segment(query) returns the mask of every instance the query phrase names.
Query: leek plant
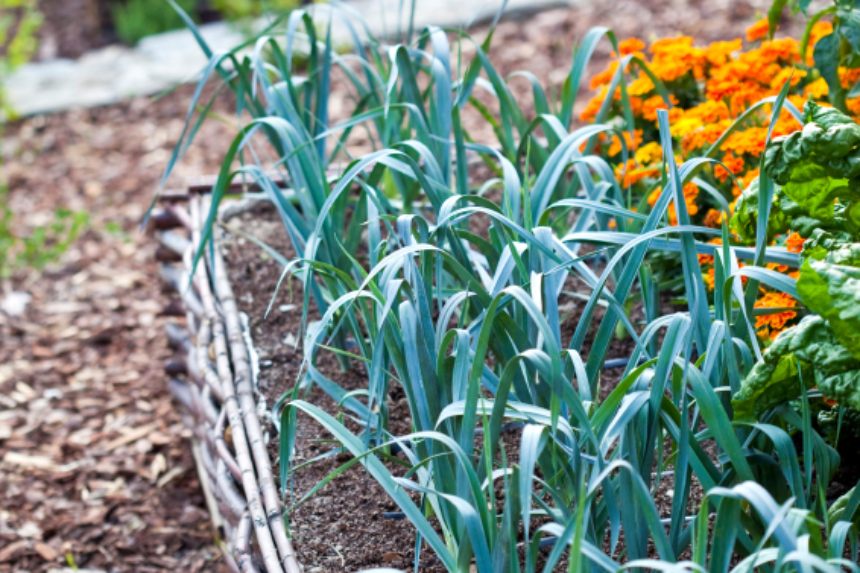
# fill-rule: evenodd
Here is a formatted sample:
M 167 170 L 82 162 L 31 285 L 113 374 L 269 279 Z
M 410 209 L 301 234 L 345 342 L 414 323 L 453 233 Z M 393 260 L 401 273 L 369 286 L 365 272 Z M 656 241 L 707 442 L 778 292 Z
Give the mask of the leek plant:
M 266 33 L 243 52 L 213 55 L 203 81 L 216 74 L 236 93 L 242 126 L 220 171 L 203 237 L 210 238 L 220 202 L 237 176 L 254 182 L 278 209 L 297 256 L 291 259 L 258 242 L 304 284 L 304 366 L 301 383 L 280 404 L 281 493 L 289 495 L 298 412 L 305 412 L 355 457 L 293 504 L 294 508 L 354 463 L 363 465 L 417 529 L 417 547 L 428 546 L 450 572 L 491 572 L 552 571 L 564 557 L 569 571 L 668 570 L 709 571 L 858 571 L 856 527 L 860 489 L 841 502 L 839 514 L 828 514 L 827 488 L 839 464 L 839 454 L 811 427 L 807 394 L 799 411 L 783 403 L 754 422 L 733 421 L 731 397 L 763 351 L 753 329 L 755 294 L 760 283 L 796 296 L 795 280 L 764 267 L 769 262 L 797 267 L 798 255 L 766 246 L 761 228 L 755 248 L 733 247 L 727 225 L 719 231 L 690 224 L 682 189 L 704 165 L 718 163 L 707 156 L 676 165 L 665 110 L 659 113 L 664 162 L 660 197 L 650 210 L 634 204 L 605 161 L 591 152 L 602 133 L 617 138 L 631 125 L 623 70 L 642 63 L 629 55 L 621 59 L 609 93 L 618 87 L 629 119 L 621 124 L 572 127 L 571 118 L 580 81 L 597 43 L 605 36 L 618 50 L 613 34 L 604 28 L 589 31 L 575 51 L 570 74 L 552 105 L 535 77 L 520 72 L 532 82 L 535 117 L 531 122 L 488 57 L 493 27 L 469 64 L 452 58 L 451 34 L 461 43 L 474 41 L 465 33 L 429 28 L 395 46 L 356 37 L 355 53 L 344 57 L 332 50 L 331 18 L 349 16 L 346 7 L 334 6 L 322 40 L 309 13 L 298 10 L 289 15 L 282 40 Z M 649 277 L 647 255 L 659 251 L 676 253 L 685 307 L 666 314 L 660 303 L 664 293 Z M 367 387 L 348 392 L 315 368 L 321 351 L 364 363 Z M 351 118 L 331 127 L 328 103 L 333 67 L 338 67 L 356 94 Z M 405 436 L 391 433 L 387 397 L 394 384 L 404 389 L 413 430 Z M 479 112 L 493 127 L 498 146 L 475 144 L 461 122 L 465 112 Z M 316 383 L 342 407 L 340 419 L 301 399 L 300 390 Z M 363 157 L 351 157 L 345 140 L 357 127 L 370 133 L 376 149 Z M 699 253 L 716 257 L 714 305 L 709 303 L 698 260 Z M 498 176 L 479 187 L 470 180 L 468 157 L 475 154 Z M 607 357 L 621 330 L 634 341 L 632 354 L 620 362 Z M 518 461 L 511 462 L 501 437 L 504 430 L 519 431 Z M 800 116 L 783 94 L 766 100 L 776 119 L 784 106 Z M 188 128 L 173 157 L 178 160 L 198 129 L 189 113 Z M 768 205 L 774 189 L 766 174 L 760 179 L 762 206 Z M 297 43 L 303 43 L 307 58 L 303 76 L 295 72 Z M 605 388 L 603 372 L 621 366 L 620 383 Z M 497 105 L 497 116 L 474 93 L 484 89 Z M 572 306 L 577 310 L 571 334 L 561 313 Z M 489 220 L 487 232 L 474 233 L 471 220 Z M 630 307 L 637 300 L 645 321 L 632 319 Z M 670 204 L 676 209 L 678 225 L 667 224 Z M 345 415 L 360 429 L 353 434 L 342 421 Z M 391 473 L 392 462 L 406 467 L 405 475 Z M 673 495 L 655 502 L 666 484 Z M 314 306 L 322 319 L 308 322 Z M 705 242 L 717 234 L 723 245 Z M 417 505 L 406 490 L 420 493 Z

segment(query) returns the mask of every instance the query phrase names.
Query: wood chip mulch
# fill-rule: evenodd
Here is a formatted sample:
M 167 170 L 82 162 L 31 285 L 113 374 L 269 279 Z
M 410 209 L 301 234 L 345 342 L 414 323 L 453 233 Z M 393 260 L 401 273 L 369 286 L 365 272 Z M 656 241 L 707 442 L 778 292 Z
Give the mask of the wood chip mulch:
M 61 206 L 90 213 L 90 228 L 57 264 L 42 272 L 22 271 L 0 285 L 0 301 L 14 290 L 33 297 L 22 316 L 0 316 L 0 571 L 162 571 L 224 571 L 198 481 L 185 427 L 167 389 L 165 366 L 173 352 L 166 343 L 165 324 L 184 318 L 164 315 L 171 296 L 163 291 L 154 257 L 155 241 L 137 230 L 177 136 L 192 93 L 184 88 L 157 102 L 141 99 L 119 105 L 30 119 L 8 127 L 2 135 L 4 162 L 0 174 L 10 185 L 10 201 L 19 233 L 51 222 L 53 210 Z M 184 176 L 213 171 L 230 138 L 226 128 L 213 121 L 182 167 Z

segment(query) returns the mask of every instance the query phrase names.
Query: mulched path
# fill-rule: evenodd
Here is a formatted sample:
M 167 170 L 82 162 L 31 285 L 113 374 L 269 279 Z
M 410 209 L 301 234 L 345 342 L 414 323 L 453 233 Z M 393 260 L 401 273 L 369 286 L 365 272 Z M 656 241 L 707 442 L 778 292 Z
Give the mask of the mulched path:
M 20 233 L 48 223 L 57 206 L 90 213 L 91 227 L 59 262 L 43 272 L 22 271 L 0 285 L 0 299 L 12 290 L 28 292 L 34 298 L 22 316 L 10 317 L 0 312 L 0 571 L 62 571 L 64 567 L 117 571 L 222 571 L 181 419 L 166 389 L 165 362 L 172 356 L 163 333 L 167 322 L 184 320 L 162 314 L 170 298 L 158 277 L 152 238 L 137 231 L 180 130 L 193 88 L 186 86 L 156 101 L 143 97 L 123 104 L 28 119 L 8 126 L 2 135 L 0 177 L 9 182 L 9 198 Z M 594 24 L 613 26 L 621 38 L 687 33 L 702 41 L 740 37 L 770 0 L 701 3 L 664 0 L 592 2 L 574 11 L 552 10 L 525 21 L 502 22 L 490 55 L 503 73 L 526 68 L 548 83 L 559 84 L 569 68 L 572 42 Z M 213 120 L 206 125 L 173 180 L 215 171 L 236 129 Z M 298 534 L 304 542 L 325 544 L 334 530 L 314 530 L 313 510 Z M 516 96 L 530 99 L 527 83 L 516 80 Z M 232 117 L 228 100 L 217 108 L 223 117 Z M 412 549 L 388 556 L 394 565 Z M 329 571 L 339 560 L 313 564 Z M 604 45 L 598 55 L 605 60 L 610 50 Z M 343 550 L 335 540 L 331 558 Z
M 91 569 L 117 571 L 217 571 L 220 552 L 214 541 L 182 421 L 167 391 L 164 365 L 173 352 L 165 344 L 165 324 L 185 320 L 162 315 L 169 298 L 163 291 L 154 259 L 154 239 L 137 231 L 178 133 L 193 90 L 186 87 L 155 103 L 143 99 L 108 107 L 35 118 L 10 126 L 3 136 L 4 163 L 0 173 L 10 184 L 10 203 L 21 231 L 49 222 L 54 208 L 61 206 L 90 213 L 90 228 L 58 263 L 43 273 L 21 272 L 1 288 L 28 292 L 34 298 L 21 317 L 0 316 L 0 570 L 42 571 L 65 564 Z M 182 167 L 185 176 L 215 170 L 231 135 L 225 126 L 213 121 Z

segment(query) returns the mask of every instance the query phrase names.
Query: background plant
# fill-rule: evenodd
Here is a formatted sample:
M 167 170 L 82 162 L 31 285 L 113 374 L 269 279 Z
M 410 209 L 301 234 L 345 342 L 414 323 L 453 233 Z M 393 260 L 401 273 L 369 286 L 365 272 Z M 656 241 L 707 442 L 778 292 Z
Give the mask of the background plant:
M 131 44 L 135 44 L 144 37 L 184 27 L 184 21 L 170 6 L 165 0 L 128 0 L 123 3 L 116 2 L 111 5 L 111 15 L 117 35 L 122 41 Z M 185 12 L 196 18 L 195 8 L 198 3 L 197 0 L 176 0 Z

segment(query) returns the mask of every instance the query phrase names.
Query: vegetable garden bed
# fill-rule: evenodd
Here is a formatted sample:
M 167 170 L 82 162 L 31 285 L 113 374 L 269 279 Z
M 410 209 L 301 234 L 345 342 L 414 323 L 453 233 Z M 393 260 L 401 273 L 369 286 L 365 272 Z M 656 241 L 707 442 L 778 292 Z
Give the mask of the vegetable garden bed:
M 173 384 L 194 415 L 203 476 L 208 478 L 237 569 L 298 570 L 293 541 L 312 550 L 304 558 L 322 570 L 393 566 L 482 573 L 661 569 L 707 571 L 858 571 L 855 516 L 860 509 L 860 489 L 840 459 L 842 417 L 859 409 L 860 344 L 851 329 L 858 323 L 851 301 L 858 299 L 855 234 L 860 234 L 860 129 L 852 118 L 791 91 L 808 87 L 794 81 L 791 66 L 804 61 L 795 40 L 764 40 L 762 46 L 740 54 L 741 40 L 696 49 L 689 38 L 655 41 L 650 62 L 639 39 L 620 42 L 606 29 L 592 29 L 578 47 L 564 88 L 553 103 L 532 75 L 535 118 L 530 121 L 487 56 L 493 30 L 454 77 L 451 38 L 433 27 L 394 46 L 357 42 L 353 68 L 319 37 L 311 16 L 296 12 L 287 25 L 286 49 L 266 36 L 231 74 L 214 55 L 206 74 L 220 74 L 254 118 L 236 136 L 208 196 L 191 196 L 189 209 L 171 208 L 172 221 L 191 229 L 192 242 L 163 234 L 163 244 L 181 256 L 186 273 L 166 273 L 181 290 L 191 274 L 200 300 L 185 292 L 194 338 L 188 369 L 197 384 Z M 594 83 L 604 91 L 583 110 L 584 127 L 572 125 L 577 91 L 597 43 L 606 35 L 620 60 Z M 334 64 L 357 94 L 353 115 L 330 128 L 329 96 Z M 496 142 L 473 143 L 460 114 L 473 107 L 493 131 Z M 813 20 L 808 42 L 817 52 L 845 30 Z M 294 66 L 293 45 L 302 30 L 311 49 L 305 62 Z M 363 128 L 373 151 L 350 152 L 350 136 Z M 746 182 L 735 178 L 754 157 L 760 166 Z M 256 190 L 241 204 L 224 201 L 239 190 Z M 751 41 L 767 35 L 767 22 L 750 29 Z M 735 75 L 744 82 L 742 92 L 724 77 Z M 768 62 L 767 78 L 750 65 Z M 640 73 L 627 88 L 626 73 Z M 346 473 L 360 464 L 367 474 Z

